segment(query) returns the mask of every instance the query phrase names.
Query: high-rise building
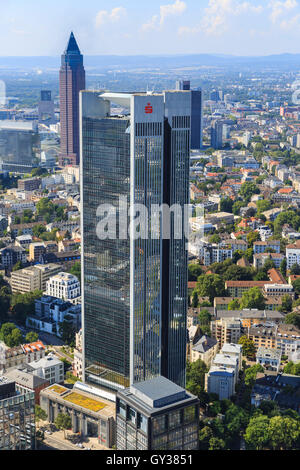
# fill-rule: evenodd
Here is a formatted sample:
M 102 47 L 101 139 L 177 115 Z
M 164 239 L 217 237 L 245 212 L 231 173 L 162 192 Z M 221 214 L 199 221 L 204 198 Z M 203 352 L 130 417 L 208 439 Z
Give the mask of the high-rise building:
M 196 90 L 192 90 L 191 89 L 190 80 L 177 80 L 176 83 L 176 91 L 183 90 L 187 91 L 191 90 L 191 145 L 191 150 L 198 150 L 202 148 L 203 138 L 203 94 L 201 89 Z
M 2 120 L 0 123 L 0 170 L 22 173 L 30 173 L 33 168 L 37 166 L 38 162 L 37 158 L 40 151 L 40 136 L 39 138 L 37 123 L 33 121 L 18 121 Z
M 176 89 L 177 91 L 181 90 L 185 90 L 186 91 L 190 90 L 190 81 L 188 80 L 180 80 L 176 81 Z
M 187 248 L 183 225 L 176 230 L 173 216 L 169 236 L 164 232 L 168 217 L 164 214 L 160 219 L 161 223 L 153 232 L 146 214 L 137 228 L 133 211 L 138 203 L 150 213 L 154 205 L 178 205 L 182 209 L 189 201 L 189 168 L 191 113 L 191 93 L 187 91 L 174 91 L 155 94 L 138 93 L 133 94 L 94 92 L 81 92 L 81 174 L 83 259 L 82 268 L 83 296 L 84 364 L 84 380 L 88 383 L 116 390 L 161 375 L 181 386 L 185 386 L 186 348 L 187 273 Z M 117 230 L 105 239 L 99 232 L 106 212 L 108 216 L 108 227 Z M 111 103 L 117 104 L 128 109 L 128 115 L 111 116 Z M 126 202 L 131 208 L 128 218 Z M 135 236 L 138 227 L 141 237 Z M 127 229 L 130 221 L 130 238 Z
M 224 125 L 223 121 L 218 120 L 213 122 L 211 129 L 211 147 L 215 149 L 221 149 L 223 146 L 223 129 Z
M 39 118 L 39 122 L 49 124 L 53 124 L 56 122 L 55 118 L 55 114 L 54 101 L 52 100 L 52 96 L 51 91 L 47 90 L 42 90 L 41 93 L 40 100 L 38 108 Z
M 61 133 L 61 151 L 59 159 L 59 164 L 63 166 L 68 164 L 79 165 L 79 156 L 80 152 L 79 145 L 79 92 L 85 89 L 85 70 L 83 64 L 83 56 L 80 51 L 73 33 L 71 33 L 67 47 L 62 57 L 60 73 L 60 111 Z

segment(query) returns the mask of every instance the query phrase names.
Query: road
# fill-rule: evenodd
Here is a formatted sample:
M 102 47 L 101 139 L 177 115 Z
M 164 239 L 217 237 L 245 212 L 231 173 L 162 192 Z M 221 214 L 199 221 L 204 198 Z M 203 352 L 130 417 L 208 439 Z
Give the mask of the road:
M 44 445 L 41 446 L 41 450 L 70 450 L 76 450 L 78 451 L 83 450 L 70 443 L 67 442 L 69 441 L 63 441 L 54 437 L 51 435 L 45 435 L 44 444 L 49 449 L 43 449 L 42 446 Z

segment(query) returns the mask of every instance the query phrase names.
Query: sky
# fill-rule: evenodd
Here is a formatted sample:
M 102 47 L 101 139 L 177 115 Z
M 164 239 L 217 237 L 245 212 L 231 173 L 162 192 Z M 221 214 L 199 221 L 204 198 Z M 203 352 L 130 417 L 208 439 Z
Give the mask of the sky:
M 0 0 L 0 56 L 56 56 L 61 54 L 65 48 L 70 31 L 73 30 L 83 53 L 87 55 L 153 55 L 176 54 L 226 54 L 240 56 L 248 56 L 290 53 L 300 53 L 300 0 L 131 0 Z

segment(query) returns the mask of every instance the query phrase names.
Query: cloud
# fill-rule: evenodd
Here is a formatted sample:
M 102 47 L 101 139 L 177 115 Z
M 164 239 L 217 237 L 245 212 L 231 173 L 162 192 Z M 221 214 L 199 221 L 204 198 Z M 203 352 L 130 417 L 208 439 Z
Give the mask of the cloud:
M 172 16 L 179 16 L 183 14 L 187 7 L 186 3 L 181 0 L 176 0 L 173 4 L 161 5 L 160 8 L 160 14 L 152 16 L 152 18 L 146 23 L 142 25 L 141 30 L 145 32 L 153 30 L 160 29 L 164 24 L 167 17 Z
M 97 28 L 101 27 L 103 24 L 108 23 L 115 23 L 121 20 L 122 18 L 126 13 L 126 9 L 123 7 L 115 7 L 117 8 L 113 8 L 110 12 L 107 10 L 102 10 L 98 12 L 95 19 L 95 23 Z
M 229 27 L 229 20 L 234 16 L 238 16 L 247 13 L 261 14 L 265 8 L 261 5 L 256 6 L 247 1 L 235 0 L 209 0 L 208 6 L 204 11 L 204 17 L 201 23 L 194 27 L 181 26 L 178 31 L 179 35 L 188 34 L 195 34 L 200 32 L 204 32 L 209 35 L 222 35 Z
M 296 0 L 287 0 L 283 1 L 277 0 L 271 0 L 268 5 L 268 6 L 271 10 L 270 18 L 272 23 L 275 24 L 285 15 L 289 13 L 293 10 L 298 6 L 298 1 Z M 287 20 L 283 20 L 284 23 Z

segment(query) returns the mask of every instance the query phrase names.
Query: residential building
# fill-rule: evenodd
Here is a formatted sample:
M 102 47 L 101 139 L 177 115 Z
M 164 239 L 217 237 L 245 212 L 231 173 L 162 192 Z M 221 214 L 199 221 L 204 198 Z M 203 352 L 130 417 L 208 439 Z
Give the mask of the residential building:
M 116 428 L 117 432 L 116 445 L 118 451 L 125 450 L 198 450 L 199 416 L 199 400 L 182 388 L 163 377 L 159 376 L 152 379 L 132 385 L 128 389 L 118 392 L 116 406 Z
M 37 376 L 47 380 L 50 384 L 58 384 L 64 382 L 64 363 L 52 355 L 49 355 L 39 360 L 30 362 L 26 366 L 26 370 Z
M 272 240 L 267 240 L 265 241 L 260 241 L 254 242 L 253 246 L 254 254 L 265 253 L 267 249 L 271 249 L 275 251 L 276 253 L 280 253 L 280 241 Z
M 77 277 L 68 273 L 60 272 L 53 276 L 47 281 L 46 286 L 46 295 L 62 299 L 75 305 L 81 303 L 81 292 L 80 283 Z
M 80 52 L 74 35 L 71 33 L 67 47 L 61 59 L 60 80 L 60 113 L 61 135 L 61 151 L 59 159 L 59 165 L 64 166 L 70 164 L 75 165 L 79 165 L 79 155 L 80 151 L 79 140 L 79 92 L 85 89 L 85 72 L 83 64 L 83 57 Z
M 298 240 L 293 244 L 291 244 L 287 245 L 286 249 L 287 269 L 291 269 L 292 266 L 296 264 L 300 266 L 300 240 Z
M 242 327 L 240 319 L 230 318 L 221 318 L 223 319 L 216 320 L 211 322 L 211 326 L 212 338 L 215 338 L 218 342 L 220 348 L 226 343 L 237 343 L 242 335 Z
M 217 340 L 206 335 L 203 335 L 192 347 L 190 358 L 191 362 L 195 362 L 200 359 L 209 367 L 211 364 L 218 351 L 219 347 Z
M 29 246 L 32 242 L 32 236 L 28 234 L 27 235 L 23 235 L 16 237 L 15 241 L 15 245 L 25 249 L 26 251 L 29 247 Z
M 279 374 L 271 371 L 265 371 L 265 374 L 258 374 L 256 381 L 251 394 L 251 404 L 257 407 L 261 404 L 262 401 L 273 401 L 278 405 L 279 409 L 284 410 L 291 409 L 300 414 L 300 400 L 299 396 L 300 386 L 300 377 L 281 373 Z
M 161 375 L 180 385 L 185 386 L 186 350 L 187 269 L 188 256 L 185 237 L 182 231 L 180 239 L 175 239 L 173 228 L 169 239 L 163 240 L 162 230 L 158 229 L 155 239 L 121 240 L 102 240 L 97 237 L 97 210 L 100 204 L 110 204 L 119 209 L 120 196 L 133 204 L 145 204 L 149 210 L 151 205 L 178 204 L 182 209 L 189 199 L 191 95 L 189 91 L 168 91 L 161 93 L 139 93 L 133 94 L 119 93 L 81 92 L 82 126 L 81 191 L 82 199 L 83 283 L 84 301 L 83 312 L 84 336 L 85 382 L 115 390 Z M 111 102 L 126 108 L 130 114 L 122 117 L 111 116 Z M 144 168 L 146 179 L 139 173 L 138 168 Z M 163 217 L 163 226 L 167 226 L 167 219 Z
M 32 392 L 21 394 L 17 391 L 15 382 L 10 380 L 5 377 L 0 377 L 0 450 L 5 450 L 9 451 L 16 450 L 35 450 L 35 408 L 34 393 Z
M 16 263 L 20 261 L 22 264 L 26 264 L 27 260 L 27 256 L 26 251 L 24 248 L 17 246 L 12 246 L 12 245 L 5 248 L 0 249 L 0 256 L 1 266 L 6 270 L 11 270 Z
M 248 291 L 250 288 L 257 287 L 261 289 L 261 290 L 265 288 L 265 286 L 273 283 L 270 281 L 226 281 L 225 284 L 225 288 L 229 291 L 229 295 L 232 297 L 242 297 L 244 292 Z
M 289 284 L 266 284 L 263 289 L 263 292 L 269 297 L 273 296 L 277 297 L 279 296 L 290 295 L 293 299 L 295 296 L 294 287 Z
M 56 335 L 60 337 L 62 336 L 61 324 L 66 322 L 73 326 L 77 331 L 81 326 L 81 305 L 74 305 L 59 298 L 49 296 L 45 296 L 35 301 L 35 315 L 28 315 L 26 319 L 26 326 L 34 328 L 34 329 Z
M 257 364 L 261 364 L 265 369 L 272 370 L 278 372 L 280 367 L 281 362 L 282 352 L 279 350 L 272 349 L 261 347 L 262 348 L 258 348 L 258 350 L 256 354 L 256 360 Z
M 18 182 L 18 189 L 22 191 L 33 191 L 39 189 L 41 185 L 41 179 L 39 178 L 29 178 L 25 179 L 19 179 Z
M 208 372 L 205 377 L 205 390 L 209 393 L 213 393 L 218 395 L 219 400 L 230 399 L 234 395 L 235 391 L 235 369 L 222 366 L 212 366 Z
M 231 355 L 227 354 L 223 351 L 223 347 L 224 347 L 226 343 L 225 343 L 222 348 L 219 354 L 216 355 L 213 361 L 213 366 L 220 367 L 231 370 L 232 368 L 234 371 L 234 377 L 235 385 L 238 381 L 239 377 L 238 372 L 239 374 L 240 366 L 241 362 L 239 362 L 240 358 L 240 356 L 236 355 Z
M 29 258 L 28 258 L 30 262 L 37 262 L 39 261 L 42 254 L 46 253 L 46 248 L 43 242 L 36 242 L 34 243 L 30 243 L 29 248 Z

